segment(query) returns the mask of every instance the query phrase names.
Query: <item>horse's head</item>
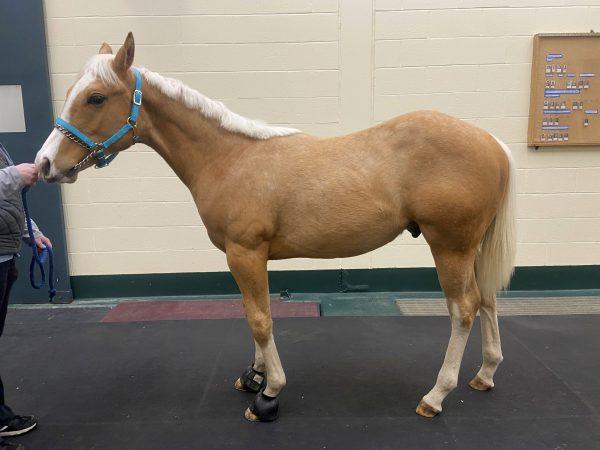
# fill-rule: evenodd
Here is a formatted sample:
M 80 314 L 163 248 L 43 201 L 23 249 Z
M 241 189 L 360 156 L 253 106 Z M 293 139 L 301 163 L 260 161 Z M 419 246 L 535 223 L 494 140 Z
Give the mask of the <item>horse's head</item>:
M 135 46 L 133 36 L 130 32 L 123 45 L 115 56 L 111 48 L 106 42 L 101 46 L 99 54 L 92 57 L 83 68 L 76 82 L 72 85 L 67 93 L 66 102 L 55 127 L 37 154 L 35 161 L 41 177 L 48 182 L 76 182 L 78 172 L 97 163 L 97 157 L 87 157 L 95 152 L 100 159 L 130 147 L 133 143 L 132 137 L 135 131 L 131 127 L 108 148 L 94 147 L 94 143 L 102 143 L 119 131 L 127 123 L 132 111 L 132 93 L 135 88 L 135 77 L 132 67 Z M 141 92 L 138 99 L 141 103 Z M 76 131 L 81 133 L 78 138 Z M 80 136 L 87 137 L 87 141 Z

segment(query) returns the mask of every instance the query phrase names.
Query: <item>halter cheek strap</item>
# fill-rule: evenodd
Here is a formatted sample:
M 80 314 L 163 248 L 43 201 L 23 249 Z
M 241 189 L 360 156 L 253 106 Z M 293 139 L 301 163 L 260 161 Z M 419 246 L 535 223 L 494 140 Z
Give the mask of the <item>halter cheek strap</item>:
M 114 134 L 103 142 L 98 143 L 94 141 L 70 123 L 59 117 L 56 120 L 55 127 L 67 137 L 76 142 L 90 152 L 83 160 L 73 167 L 72 172 L 74 173 L 78 171 L 91 159 L 95 160 L 95 168 L 101 168 L 107 166 L 115 159 L 118 153 L 110 153 L 107 157 L 104 152 L 131 130 L 133 133 L 133 142 L 136 143 L 140 142 L 140 138 L 136 135 L 137 122 L 139 114 L 139 110 L 142 103 L 142 77 L 139 69 L 134 69 L 135 83 L 135 87 L 132 97 L 132 104 L 130 114 L 124 125 Z

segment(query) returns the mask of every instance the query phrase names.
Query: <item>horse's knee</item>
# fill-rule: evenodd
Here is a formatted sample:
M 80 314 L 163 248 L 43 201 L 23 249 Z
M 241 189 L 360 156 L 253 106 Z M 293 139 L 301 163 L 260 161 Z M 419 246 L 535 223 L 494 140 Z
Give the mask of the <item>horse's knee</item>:
M 247 317 L 248 322 L 252 332 L 254 338 L 260 346 L 266 345 L 272 333 L 272 320 L 270 316 L 263 314 L 254 314 Z

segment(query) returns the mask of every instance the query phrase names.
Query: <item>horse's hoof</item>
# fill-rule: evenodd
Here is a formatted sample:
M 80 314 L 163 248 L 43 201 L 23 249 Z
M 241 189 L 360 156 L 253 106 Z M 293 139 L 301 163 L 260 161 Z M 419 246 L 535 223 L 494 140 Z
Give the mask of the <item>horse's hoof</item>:
M 485 381 L 478 375 L 477 375 L 468 383 L 471 388 L 480 391 L 489 391 L 493 389 L 494 385 L 489 383 Z
M 259 420 L 257 416 L 251 412 L 250 408 L 247 408 L 245 411 L 244 415 L 247 420 L 253 422 L 258 422 Z
M 268 422 L 276 420 L 278 416 L 279 403 L 277 397 L 268 397 L 261 391 L 256 396 L 253 402 L 245 412 L 245 418 L 250 421 L 257 422 L 255 421 Z
M 245 388 L 244 390 L 242 382 L 240 378 L 239 378 L 235 381 L 234 386 L 234 388 L 237 390 L 241 391 L 245 391 Z
M 240 378 L 238 378 L 234 384 L 235 389 L 241 391 L 256 393 L 258 392 L 266 386 L 266 380 L 264 372 L 259 372 L 253 369 L 253 365 L 250 365 L 243 373 Z
M 430 405 L 424 400 L 422 399 L 419 403 L 416 409 L 416 413 L 422 416 L 427 418 L 431 418 L 439 414 L 441 411 L 435 408 Z

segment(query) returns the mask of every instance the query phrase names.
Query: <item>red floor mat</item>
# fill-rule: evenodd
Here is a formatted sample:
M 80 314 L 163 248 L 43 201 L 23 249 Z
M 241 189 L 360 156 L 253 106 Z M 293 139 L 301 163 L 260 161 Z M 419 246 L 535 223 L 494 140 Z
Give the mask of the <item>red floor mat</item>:
M 101 321 L 105 323 L 145 321 L 178 320 L 238 318 L 245 317 L 241 300 L 189 300 L 187 301 L 147 301 L 125 302 L 121 303 L 107 313 Z M 271 301 L 271 311 L 273 317 L 320 317 L 319 302 L 291 302 Z

